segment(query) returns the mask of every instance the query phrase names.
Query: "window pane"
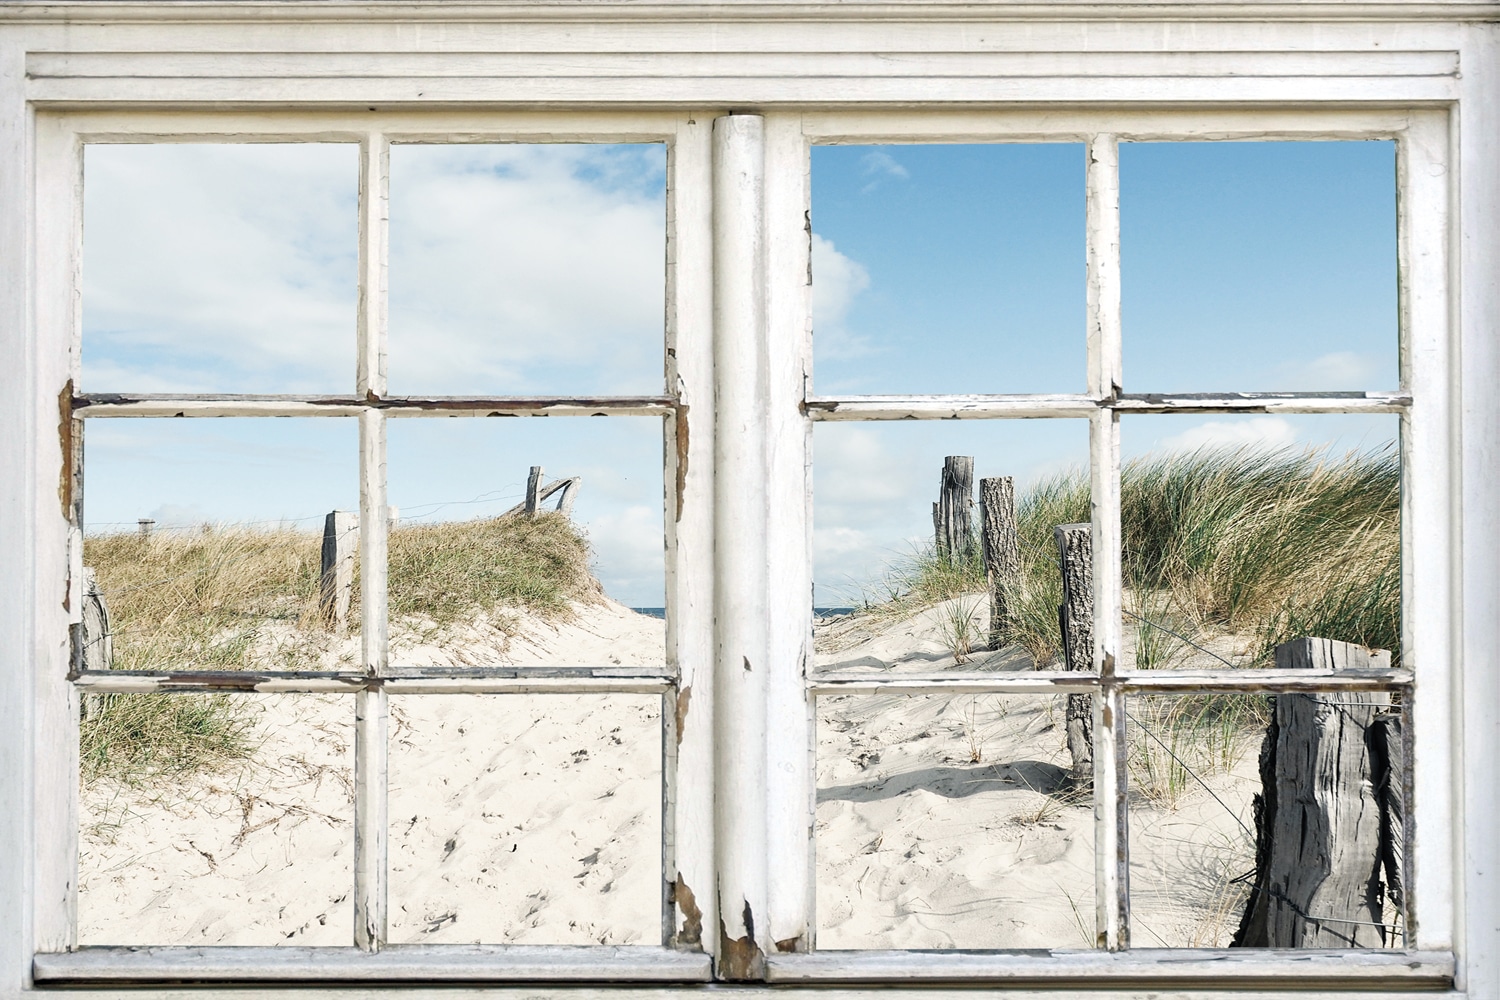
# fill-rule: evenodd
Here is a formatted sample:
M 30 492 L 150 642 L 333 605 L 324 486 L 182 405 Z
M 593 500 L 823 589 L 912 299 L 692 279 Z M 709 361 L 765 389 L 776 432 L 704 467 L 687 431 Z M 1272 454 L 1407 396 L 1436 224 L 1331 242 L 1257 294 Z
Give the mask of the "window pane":
M 78 942 L 87 945 L 263 945 L 347 946 L 352 940 L 353 833 L 352 702 L 336 695 L 83 694 L 80 754 L 81 771 L 78 913 Z
M 605 419 L 397 420 L 389 425 L 390 498 L 400 514 L 390 538 L 391 663 L 399 665 L 485 666 L 503 664 L 570 666 L 657 665 L 665 664 L 662 426 L 660 417 L 626 417 Z M 522 509 L 532 466 L 541 466 L 539 514 L 529 518 Z
M 1122 509 L 1126 666 L 1167 669 L 1269 666 L 1276 644 L 1306 635 L 1386 649 L 1401 662 L 1400 472 L 1396 416 L 1290 416 L 1214 417 L 1173 415 L 1132 417 L 1122 420 Z
M 396 145 L 391 151 L 390 384 L 392 393 L 519 395 L 613 393 L 661 394 L 664 382 L 665 222 L 665 147 L 661 145 Z
M 1078 420 L 1001 420 L 962 422 L 815 423 L 814 551 L 817 665 L 819 669 L 972 670 L 1062 669 L 1065 658 L 1058 614 L 1063 592 L 1056 528 L 1089 520 L 1090 512 L 1086 422 Z M 953 528 L 939 531 L 935 507 L 946 492 Z M 996 510 L 989 531 L 984 528 L 984 510 Z M 1092 625 L 1092 593 L 1087 591 L 1086 616 Z M 985 535 L 990 535 L 991 564 L 985 558 Z
M 1072 781 L 1064 732 L 1065 696 L 835 695 L 818 699 L 817 888 L 819 949 L 906 948 L 1090 948 L 1095 945 L 1093 811 L 1090 791 Z
M 1079 144 L 995 145 L 815 146 L 812 150 L 812 256 L 815 387 L 821 394 L 1081 392 L 1085 376 L 1084 150 Z
M 88 420 L 85 453 L 85 665 L 92 669 L 285 671 L 358 668 L 359 620 L 355 556 L 358 546 L 357 513 L 339 515 L 333 539 L 339 559 L 324 561 L 325 533 L 333 511 L 358 511 L 357 430 L 353 419 Z
M 659 695 L 482 695 L 393 697 L 391 704 L 390 803 L 390 940 L 397 943 L 658 944 L 661 936 L 661 747 Z
M 1397 246 L 1394 142 L 1127 143 L 1120 146 L 1123 308 L 1124 385 L 1131 392 L 1385 390 L 1397 387 Z
M 88 391 L 282 393 L 353 392 L 355 360 L 358 148 L 352 144 L 132 145 L 92 144 L 85 149 L 82 384 Z
M 1313 694 L 1150 696 L 1131 697 L 1127 707 L 1132 942 L 1141 947 L 1391 948 L 1404 946 L 1403 906 L 1405 822 L 1404 710 L 1391 694 L 1377 692 Z

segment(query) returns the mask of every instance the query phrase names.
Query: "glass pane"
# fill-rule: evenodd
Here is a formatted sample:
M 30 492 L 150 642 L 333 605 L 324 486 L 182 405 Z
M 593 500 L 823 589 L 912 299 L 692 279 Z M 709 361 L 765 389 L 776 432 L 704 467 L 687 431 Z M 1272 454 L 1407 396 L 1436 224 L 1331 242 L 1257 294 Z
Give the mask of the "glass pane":
M 358 149 L 354 144 L 128 145 L 92 144 L 85 148 L 82 386 L 91 391 L 279 393 L 353 392 L 355 363 Z
M 665 272 L 665 146 L 658 144 L 396 145 L 391 152 L 391 224 L 389 383 L 393 393 L 517 395 L 613 393 L 659 394 L 663 391 Z
M 814 538 L 816 665 L 822 670 L 885 669 L 913 671 L 1062 669 L 1066 660 L 1058 611 L 1064 602 L 1056 528 L 1090 519 L 1086 422 L 1078 420 L 1005 420 L 962 422 L 815 423 Z M 1092 594 L 1084 587 L 1087 603 L 1075 618 L 1092 626 Z M 1092 648 L 1090 638 L 1076 648 Z
M 390 599 L 392 663 L 416 666 L 552 665 L 557 666 L 661 665 L 665 663 L 662 421 L 651 416 L 606 419 L 424 420 L 393 421 L 389 429 L 390 498 L 400 513 L 390 537 Z M 540 466 L 538 515 L 527 516 L 523 508 L 531 467 Z
M 353 820 L 352 702 L 337 695 L 84 694 L 83 698 L 77 936 L 83 945 L 263 945 L 346 946 L 352 942 Z
M 658 944 L 661 936 L 661 744 L 659 695 L 479 695 L 394 697 L 391 702 L 390 803 L 390 941 L 403 943 Z
M 1132 392 L 1385 390 L 1398 386 L 1395 143 L 1381 142 L 1121 143 L 1120 155 L 1124 384 Z
M 812 256 L 815 386 L 821 394 L 1082 392 L 1085 378 L 1085 155 L 1080 144 L 994 145 L 814 146 L 812 150 Z
M 1406 827 L 1404 712 L 1390 693 L 1152 696 L 1131 697 L 1128 708 L 1131 939 L 1139 947 L 1403 948 L 1404 944 L 1403 892 Z
M 85 427 L 85 665 L 91 669 L 279 671 L 358 668 L 358 596 L 354 559 L 358 546 L 358 507 L 357 430 L 354 420 L 225 418 L 197 420 L 90 420 Z M 325 535 L 333 511 L 347 512 L 335 518 L 333 559 L 325 560 Z
M 1270 666 L 1277 643 L 1310 635 L 1384 649 L 1401 659 L 1400 465 L 1397 447 L 1398 417 L 1385 415 L 1211 417 L 1173 415 L 1130 417 L 1122 421 L 1122 514 L 1125 585 L 1125 667 L 1179 669 Z
M 817 886 L 818 946 L 824 949 L 909 948 L 1090 948 L 1095 945 L 1093 811 L 1090 792 L 1069 779 L 1070 759 L 1064 736 L 1065 696 L 835 695 L 818 698 Z

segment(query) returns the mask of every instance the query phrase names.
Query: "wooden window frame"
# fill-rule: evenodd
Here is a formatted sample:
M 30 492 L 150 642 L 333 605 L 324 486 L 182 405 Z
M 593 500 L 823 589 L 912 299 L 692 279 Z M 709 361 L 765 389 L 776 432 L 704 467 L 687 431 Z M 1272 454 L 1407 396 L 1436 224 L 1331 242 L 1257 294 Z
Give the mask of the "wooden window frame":
M 0 700 L 14 725 L 0 726 L 1 809 L 0 912 L 0 986 L 15 990 L 193 981 L 199 986 L 328 982 L 469 983 L 476 993 L 515 982 L 668 983 L 682 991 L 709 977 L 780 985 L 961 984 L 1076 991 L 1086 987 L 1216 996 L 1221 989 L 1500 992 L 1500 902 L 1485 831 L 1500 809 L 1484 778 L 1500 742 L 1500 506 L 1493 501 L 1500 413 L 1486 376 L 1500 365 L 1500 290 L 1481 276 L 1499 266 L 1500 48 L 1485 5 L 1344 6 L 1340 28 L 1304 24 L 1288 10 L 1270 28 L 1236 28 L 1231 10 L 1192 10 L 1208 43 L 1191 53 L 1149 44 L 1160 25 L 1122 7 L 1103 10 L 1121 44 L 1097 51 L 1057 8 L 1041 9 L 1031 42 L 986 49 L 963 31 L 996 15 L 961 7 L 937 17 L 891 3 L 925 45 L 907 45 L 907 73 L 874 56 L 901 47 L 876 15 L 807 5 L 761 14 L 742 54 L 667 42 L 714 18 L 686 6 L 633 15 L 605 4 L 566 18 L 441 6 L 390 15 L 358 3 L 325 15 L 288 3 L 248 30 L 222 3 L 192 14 L 142 3 L 76 9 L 0 6 L 0 259 L 0 346 L 21 363 L 0 368 L 0 473 L 10 481 L 0 511 Z M 253 678 L 254 690 L 342 689 L 361 702 L 359 741 L 380 746 L 382 701 L 390 691 L 639 690 L 665 695 L 663 948 L 383 947 L 373 923 L 350 949 L 73 948 L 77 690 L 119 689 L 120 678 L 68 677 L 67 627 L 80 608 L 81 551 L 73 504 L 79 421 L 109 417 L 342 414 L 361 422 L 362 508 L 378 510 L 385 420 L 434 415 L 655 414 L 663 418 L 668 489 L 668 662 L 660 672 L 386 676 L 378 601 L 365 608 L 365 670 L 356 676 Z M 1117 798 L 1105 797 L 1098 830 L 1101 950 L 1050 952 L 819 952 L 812 937 L 812 696 L 823 690 L 1091 691 L 1116 724 L 1100 727 L 1097 787 L 1122 790 L 1120 698 L 1131 692 L 1313 690 L 1353 685 L 1409 686 L 1415 699 L 1417 821 L 1410 951 L 1296 953 L 1131 949 L 1119 890 L 1126 873 Z M 359 391 L 345 398 L 106 398 L 76 394 L 82 144 L 89 141 L 351 141 L 361 144 L 361 290 L 384 289 L 384 151 L 392 141 L 663 141 L 669 143 L 668 391 L 658 397 L 438 400 L 384 397 L 381 295 L 361 295 Z M 1399 413 L 1402 425 L 1405 636 L 1411 671 L 1390 679 L 1231 672 L 1120 674 L 1109 668 L 1119 637 L 1118 417 L 1149 412 Z M 817 420 L 1088 418 L 1098 561 L 1095 676 L 1037 674 L 1019 678 L 810 679 L 810 431 Z M 1117 145 L 1120 141 L 1387 138 L 1398 142 L 1402 388 L 1383 394 L 1144 396 L 1120 392 Z M 810 397 L 808 155 L 814 142 L 1072 141 L 1088 144 L 1088 391 L 1068 396 Z M 443 21 L 467 25 L 483 51 L 402 41 L 402 28 Z M 599 35 L 593 76 L 556 54 L 580 21 Z M 379 915 L 380 876 L 364 851 L 360 915 Z M 342 52 L 297 41 L 307 29 L 383 70 L 355 78 Z M 366 517 L 365 565 L 382 565 L 384 517 Z M 807 18 L 849 31 L 848 51 L 832 58 Z M 133 691 L 246 681 L 138 678 Z M 519 70 L 439 74 L 466 56 Z M 383 817 L 366 810 L 356 824 L 367 844 L 383 838 Z M 631 51 L 658 53 L 650 70 L 630 71 Z M 814 68 L 840 64 L 837 86 Z

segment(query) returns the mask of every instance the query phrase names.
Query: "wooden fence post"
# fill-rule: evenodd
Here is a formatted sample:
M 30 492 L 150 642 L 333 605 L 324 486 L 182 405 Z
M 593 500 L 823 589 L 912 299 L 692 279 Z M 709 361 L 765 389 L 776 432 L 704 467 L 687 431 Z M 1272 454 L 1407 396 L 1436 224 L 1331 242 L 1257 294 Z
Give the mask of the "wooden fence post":
M 149 538 L 154 528 L 155 523 L 154 519 L 142 518 L 138 520 L 138 536 L 143 539 Z
M 112 637 L 107 606 L 94 569 L 85 566 L 83 585 L 82 623 L 80 633 L 81 648 L 78 659 L 80 668 L 86 671 L 111 670 L 113 663 Z M 104 695 L 93 692 L 84 692 L 80 707 L 82 718 L 86 720 L 98 715 L 104 703 Z
M 1058 548 L 1063 597 L 1059 610 L 1059 622 L 1066 670 L 1073 671 L 1093 671 L 1094 605 L 1091 528 L 1086 522 L 1055 526 L 1054 535 Z M 1072 777 L 1075 783 L 1091 782 L 1093 772 L 1092 747 L 1093 701 L 1092 695 L 1074 694 L 1068 696 L 1066 715 L 1066 738 L 1072 761 Z
M 540 500 L 539 496 L 543 474 L 543 466 L 532 466 L 530 470 L 524 504 L 524 512 L 527 517 L 536 517 Z
M 1399 903 L 1405 830 L 1404 728 L 1387 692 L 1321 692 L 1278 694 L 1260 756 L 1262 794 L 1255 797 L 1257 875 L 1233 945 L 1248 947 L 1295 948 L 1399 947 L 1397 929 L 1385 922 L 1386 895 Z M 1277 668 L 1311 670 L 1388 670 L 1391 653 L 1328 639 L 1300 637 L 1275 648 Z
M 968 456 L 949 456 L 944 459 L 939 500 L 936 515 L 936 546 L 939 556 L 952 561 L 966 561 L 973 556 L 974 544 L 971 510 L 973 506 L 973 458 Z
M 992 649 L 999 649 L 1009 614 L 1007 593 L 1019 582 L 1020 567 L 1018 534 L 1015 511 L 1014 485 L 1011 476 L 981 479 L 979 495 L 982 553 L 990 599 L 990 620 L 989 641 Z
M 561 494 L 559 498 L 557 509 L 564 517 L 571 518 L 573 505 L 581 482 L 580 477 L 573 477 L 568 480 L 564 481 L 561 487 Z
M 358 544 L 359 514 L 355 512 L 333 511 L 326 516 L 321 554 L 320 605 L 323 615 L 335 629 L 342 629 L 347 621 L 352 599 L 354 565 Z

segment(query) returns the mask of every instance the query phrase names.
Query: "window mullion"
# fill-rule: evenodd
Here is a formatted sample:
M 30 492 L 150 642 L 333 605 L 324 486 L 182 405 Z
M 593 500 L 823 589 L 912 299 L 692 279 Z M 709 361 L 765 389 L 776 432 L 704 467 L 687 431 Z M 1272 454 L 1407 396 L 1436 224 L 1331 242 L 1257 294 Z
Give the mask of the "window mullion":
M 1113 682 L 1121 638 L 1120 483 L 1119 414 L 1112 406 L 1121 393 L 1120 239 L 1118 145 L 1115 135 L 1099 134 L 1088 140 L 1086 213 L 1088 392 L 1104 405 L 1090 416 L 1090 453 L 1095 605 L 1093 666 L 1104 682 L 1095 701 L 1094 748 L 1096 887 L 1096 929 L 1100 944 L 1112 951 L 1128 947 L 1128 839 L 1126 832 L 1125 706 L 1123 690 Z
M 366 951 L 378 951 L 385 943 L 387 920 L 387 693 L 378 683 L 356 694 L 355 771 L 356 801 L 355 848 L 355 944 Z M 389 143 L 377 132 L 362 141 L 359 221 L 358 390 L 362 396 L 379 396 L 386 390 L 386 278 L 388 247 Z M 384 674 L 388 652 L 387 565 L 386 414 L 371 407 L 360 414 L 360 537 L 362 668 L 368 676 Z

